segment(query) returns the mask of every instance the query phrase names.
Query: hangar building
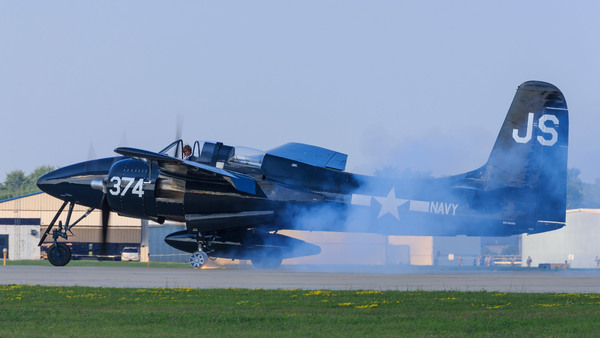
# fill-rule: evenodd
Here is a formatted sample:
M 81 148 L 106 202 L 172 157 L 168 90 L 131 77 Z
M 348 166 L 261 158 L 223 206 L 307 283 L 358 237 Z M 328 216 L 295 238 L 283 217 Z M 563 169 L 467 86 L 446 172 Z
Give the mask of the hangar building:
M 35 260 L 40 259 L 42 252 L 37 245 L 42 234 L 50 223 L 63 202 L 47 194 L 40 192 L 11 199 L 0 201 L 0 255 L 2 249 L 6 248 L 8 253 L 7 259 L 18 260 Z M 101 240 L 101 210 L 95 210 L 74 227 L 68 241 L 58 238 L 62 242 L 71 243 L 74 255 L 88 255 L 99 250 L 99 244 Z M 142 241 L 141 220 L 119 216 L 115 213 L 110 213 L 109 228 L 107 235 L 108 242 L 114 243 L 108 248 L 117 255 L 124 246 L 139 246 Z M 87 207 L 77 205 L 74 207 L 71 224 L 87 211 Z M 58 220 L 64 220 L 66 216 L 66 207 Z M 50 245 L 52 241 L 51 234 L 44 241 Z
M 377 234 L 355 233 L 290 231 L 286 230 L 277 233 L 291 236 L 320 246 L 322 251 L 319 255 L 303 257 L 285 260 L 283 264 L 366 265 L 433 265 L 448 266 L 471 265 L 474 260 L 478 260 L 481 252 L 481 237 L 457 236 L 453 237 L 411 236 L 386 236 Z
M 532 267 L 536 267 L 540 264 L 551 264 L 568 263 L 571 268 L 581 268 L 585 269 L 598 267 L 600 252 L 600 209 L 576 209 L 567 211 L 566 220 L 567 225 L 561 229 L 549 232 L 531 235 L 522 235 L 522 248 L 523 266 L 526 266 L 527 257 L 531 257 L 532 261 Z

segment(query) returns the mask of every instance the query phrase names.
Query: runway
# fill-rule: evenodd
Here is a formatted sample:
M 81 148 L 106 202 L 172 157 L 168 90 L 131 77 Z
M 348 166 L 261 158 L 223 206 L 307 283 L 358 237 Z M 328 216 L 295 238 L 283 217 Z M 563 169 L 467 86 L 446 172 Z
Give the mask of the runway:
M 437 271 L 397 273 L 367 273 L 363 274 L 351 273 L 301 272 L 286 270 L 220 269 L 205 269 L 199 270 L 171 268 L 115 267 L 92 267 L 70 266 L 63 267 L 41 266 L 0 266 L 0 284 L 23 284 L 57 286 L 125 287 L 130 288 L 174 288 L 178 287 L 201 288 L 293 289 L 372 290 L 429 291 L 438 290 L 520 292 L 525 293 L 541 292 L 576 293 L 600 293 L 600 271 L 593 270 L 567 271 L 543 271 L 533 270 L 513 271 Z

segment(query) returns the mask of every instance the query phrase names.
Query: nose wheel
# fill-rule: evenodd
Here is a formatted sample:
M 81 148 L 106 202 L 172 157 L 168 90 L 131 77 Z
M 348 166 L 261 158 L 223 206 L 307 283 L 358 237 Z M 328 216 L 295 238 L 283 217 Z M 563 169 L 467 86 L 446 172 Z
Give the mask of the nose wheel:
M 66 244 L 62 243 L 52 244 L 48 249 L 47 254 L 48 261 L 53 265 L 56 266 L 64 266 L 70 262 L 71 258 L 71 250 Z
M 190 256 L 189 261 L 191 267 L 195 269 L 198 269 L 202 267 L 208 260 L 208 255 L 203 251 L 196 251 Z

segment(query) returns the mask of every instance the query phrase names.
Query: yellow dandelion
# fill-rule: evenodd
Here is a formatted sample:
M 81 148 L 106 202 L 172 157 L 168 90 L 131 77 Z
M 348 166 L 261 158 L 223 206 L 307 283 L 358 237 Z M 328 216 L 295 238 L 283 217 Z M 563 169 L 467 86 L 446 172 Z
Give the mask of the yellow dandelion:
M 356 294 L 358 295 L 362 295 L 369 294 L 367 295 L 374 294 L 383 294 L 383 292 L 382 291 L 374 290 L 370 290 L 366 291 L 357 291 Z
M 310 293 L 305 294 L 305 296 L 329 296 L 331 295 L 330 291 L 324 290 L 315 290 L 313 291 L 308 292 Z

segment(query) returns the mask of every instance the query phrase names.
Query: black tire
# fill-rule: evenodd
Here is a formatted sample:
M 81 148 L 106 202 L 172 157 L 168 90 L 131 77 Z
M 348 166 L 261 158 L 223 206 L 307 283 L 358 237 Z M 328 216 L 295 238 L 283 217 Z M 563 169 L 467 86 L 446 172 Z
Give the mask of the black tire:
M 57 245 L 51 245 L 48 249 L 47 253 L 47 257 L 50 263 L 55 266 L 64 266 L 70 262 L 71 258 L 71 250 L 66 244 L 62 243 L 58 243 Z

